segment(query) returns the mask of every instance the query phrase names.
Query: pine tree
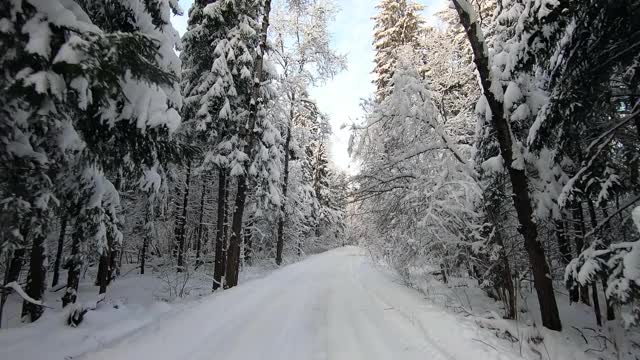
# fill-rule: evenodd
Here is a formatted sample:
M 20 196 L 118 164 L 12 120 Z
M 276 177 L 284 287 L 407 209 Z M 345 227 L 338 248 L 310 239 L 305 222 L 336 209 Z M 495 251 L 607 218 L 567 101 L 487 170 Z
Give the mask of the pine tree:
M 270 123 L 264 111 L 268 99 L 273 96 L 263 84 L 268 77 L 265 60 L 267 53 L 267 37 L 271 7 L 271 0 L 264 0 L 264 3 L 256 4 L 248 14 L 261 15 L 261 21 L 259 30 L 255 32 L 255 54 L 252 89 L 250 95 L 248 119 L 239 124 L 239 134 L 240 148 L 234 155 L 231 161 L 231 176 L 237 176 L 237 189 L 232 220 L 226 263 L 225 282 L 225 287 L 235 287 L 238 283 L 238 278 L 240 262 L 240 246 L 244 216 L 245 204 L 247 196 L 249 176 L 254 176 L 261 170 L 258 166 L 260 161 L 269 159 L 274 155 L 274 151 L 269 151 L 266 147 L 273 148 L 278 146 L 277 131 Z M 265 179 L 269 182 L 274 181 L 274 173 L 267 173 Z M 276 203 L 279 203 L 278 194 L 273 194 Z M 239 28 L 231 33 L 242 32 Z M 271 167 L 271 170 L 277 172 L 277 168 Z M 273 185 L 268 187 L 273 190 Z M 259 139 L 256 134 L 261 135 Z
M 29 249 L 29 271 L 26 293 L 36 300 L 41 300 L 45 289 L 45 270 L 44 265 L 47 254 L 44 248 L 44 241 L 48 231 L 48 225 L 53 213 L 54 195 L 50 170 L 55 161 L 62 157 L 56 142 L 63 132 L 62 126 L 67 119 L 64 113 L 56 112 L 55 108 L 65 108 L 62 102 L 65 81 L 53 68 L 53 62 L 59 48 L 59 42 L 65 38 L 61 23 L 52 28 L 46 12 L 30 3 L 15 3 L 3 2 L 0 6 L 4 22 L 10 24 L 0 34 L 0 43 L 5 51 L 0 58 L 0 64 L 5 71 L 0 92 L 1 135 L 0 148 L 0 160 L 4 169 L 1 176 L 3 185 L 2 216 L 10 226 L 5 229 L 8 247 L 14 249 L 13 273 L 10 278 L 17 276 L 21 267 L 23 249 Z M 24 306 L 23 317 L 30 321 L 35 321 L 41 316 L 43 308 L 29 303 Z M 92 28 L 88 23 L 78 21 L 75 26 Z M 48 41 L 39 41 L 44 36 Z
M 424 21 L 419 13 L 425 8 L 413 0 L 382 0 L 377 7 L 379 13 L 373 18 L 375 22 L 374 31 L 375 64 L 374 73 L 376 76 L 375 82 L 376 88 L 376 98 L 379 102 L 390 93 L 389 87 L 397 61 L 397 49 L 403 46 L 410 46 L 416 50 L 420 48 L 420 39 L 423 28 Z
M 178 149 L 168 140 L 168 134 L 176 129 L 181 120 L 175 108 L 181 107 L 181 97 L 175 83 L 179 75 L 179 62 L 174 52 L 178 45 L 178 36 L 169 21 L 170 11 L 179 11 L 175 3 L 153 1 L 144 3 L 136 0 L 124 0 L 116 2 L 101 3 L 89 2 L 80 4 L 94 23 L 106 31 L 115 32 L 124 32 L 125 36 L 149 39 L 150 43 L 142 47 L 145 51 L 130 49 L 126 51 L 138 51 L 144 61 L 154 64 L 155 68 L 140 68 L 128 76 L 124 73 L 122 78 L 111 80 L 122 88 L 122 93 L 112 93 L 107 105 L 95 108 L 89 107 L 86 116 L 90 118 L 100 117 L 103 122 L 98 132 L 90 128 L 85 129 L 79 128 L 82 139 L 87 145 L 87 150 L 91 155 L 84 159 L 78 166 L 98 166 L 111 174 L 116 174 L 126 168 L 134 180 L 150 175 L 145 169 L 157 168 L 158 164 L 173 160 L 178 156 Z M 103 270 L 99 277 L 100 293 L 104 292 L 111 276 L 112 255 L 120 245 L 120 236 L 114 232 L 107 239 L 96 244 L 100 255 L 99 266 Z M 79 216 L 83 211 L 83 199 L 78 199 L 76 210 Z M 114 138 L 119 139 L 116 147 L 106 142 Z M 119 103 L 125 106 L 113 112 L 113 106 Z M 131 75 L 147 77 L 149 82 L 137 79 Z M 66 191 L 73 193 L 78 192 L 72 186 Z M 68 285 L 78 283 L 75 279 L 69 279 Z M 79 267 L 82 263 L 73 263 L 69 267 Z M 76 291 L 68 286 L 68 292 Z M 93 136 L 86 136 L 85 131 Z M 127 160 L 122 165 L 121 159 Z M 70 271 L 72 275 L 78 272 Z
M 636 233 L 610 213 L 630 214 L 632 203 L 638 199 L 637 177 L 638 169 L 637 155 L 640 125 L 636 93 L 639 86 L 637 54 L 629 51 L 628 44 L 638 40 L 638 1 L 621 1 L 613 3 L 588 2 L 571 8 L 568 16 L 580 20 L 572 31 L 566 33 L 562 47 L 556 49 L 549 62 L 549 105 L 536 121 L 536 130 L 529 139 L 534 149 L 554 148 L 565 157 L 563 169 L 570 177 L 564 184 L 558 200 L 561 207 L 581 207 L 587 210 L 580 225 L 583 230 L 582 248 L 578 248 L 576 256 L 567 266 L 565 277 L 571 292 L 591 288 L 597 323 L 601 324 L 601 317 L 596 306 L 598 283 L 602 283 L 607 307 L 607 320 L 614 320 L 616 306 L 632 304 L 637 295 L 637 281 L 624 277 L 622 268 L 630 265 L 623 260 L 625 255 L 634 253 L 634 242 L 629 242 L 629 235 Z M 626 324 L 638 324 L 638 307 L 630 306 Z M 566 138 L 573 138 L 578 141 L 570 142 Z
M 31 208 L 38 214 L 30 214 L 31 242 L 30 266 L 26 291 L 33 299 L 40 300 L 44 290 L 45 262 L 44 239 L 55 208 L 49 205 L 55 193 L 60 199 L 72 195 L 73 203 L 69 207 L 73 215 L 76 261 L 81 259 L 81 242 L 94 238 L 93 249 L 104 255 L 119 238 L 115 213 L 118 206 L 118 194 L 103 173 L 115 173 L 124 159 L 132 166 L 149 166 L 171 154 L 171 148 L 165 140 L 168 133 L 179 125 L 180 117 L 172 106 L 180 106 L 180 97 L 174 85 L 178 69 L 170 59 L 176 59 L 173 49 L 175 44 L 166 40 L 161 29 L 168 24 L 169 13 L 165 3 L 110 2 L 103 4 L 79 2 L 63 6 L 57 1 L 45 4 L 37 0 L 3 5 L 11 17 L 7 19 L 13 26 L 8 33 L 3 33 L 3 44 L 14 50 L 2 58 L 3 68 L 11 69 L 18 77 L 7 77 L 2 107 L 9 137 L 2 155 L 8 155 L 7 164 L 17 161 L 29 161 L 37 164 L 28 176 L 27 186 L 22 188 L 39 204 Z M 23 312 L 32 322 L 40 316 L 42 307 L 25 301 Z M 74 277 L 67 285 L 67 300 L 73 300 L 78 281 Z M 14 32 L 24 29 L 29 29 L 25 38 L 15 39 Z M 8 192 L 10 198 L 24 197 L 17 188 Z M 121 23 L 123 13 L 137 15 L 123 18 L 141 23 Z M 79 264 L 72 261 L 70 275 L 76 274 Z M 19 169 L 11 170 L 10 175 L 20 175 Z M 18 227 L 28 225 L 17 218 Z M 23 122 L 34 115 L 33 121 Z M 65 175 L 69 181 L 60 181 Z M 157 17 L 155 21 L 148 11 Z M 43 189 L 39 184 L 48 184 Z
M 263 56 L 265 52 L 270 2 L 220 0 L 208 3 L 203 1 L 195 4 L 190 13 L 189 30 L 184 38 L 185 48 L 182 55 L 185 70 L 182 86 L 186 99 L 184 118 L 196 122 L 195 128 L 204 147 L 204 160 L 202 166 L 207 169 L 218 168 L 219 175 L 218 187 L 227 187 L 227 177 L 238 177 L 238 185 L 231 237 L 226 259 L 222 259 L 224 238 L 222 215 L 226 213 L 225 201 L 218 201 L 218 225 L 216 240 L 216 264 L 214 274 L 214 289 L 222 279 L 222 264 L 225 264 L 225 278 L 230 286 L 236 286 L 239 267 L 240 236 L 243 218 L 244 204 L 247 194 L 247 177 L 259 174 L 260 165 L 255 163 L 255 154 L 261 154 L 260 147 L 264 145 L 268 147 L 276 145 L 272 127 L 261 112 L 265 96 L 262 81 L 266 78 L 263 69 Z M 226 189 L 219 188 L 218 192 L 224 200 Z

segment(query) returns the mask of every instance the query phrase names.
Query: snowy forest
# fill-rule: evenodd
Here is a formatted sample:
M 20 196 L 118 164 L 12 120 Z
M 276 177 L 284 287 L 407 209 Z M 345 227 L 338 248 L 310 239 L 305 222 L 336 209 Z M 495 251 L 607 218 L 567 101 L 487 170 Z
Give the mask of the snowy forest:
M 640 0 L 450 0 L 427 15 L 431 0 L 366 0 L 372 11 L 372 92 L 360 100 L 361 116 L 334 120 L 313 95 L 315 90 L 350 70 L 349 56 L 336 47 L 336 18 L 353 0 L 192 0 L 185 9 L 178 0 L 0 0 L 0 286 L 0 358 L 5 359 L 331 359 L 640 359 Z M 336 122 L 349 132 L 348 153 L 335 154 Z M 186 31 L 179 33 L 174 23 L 179 16 L 187 19 Z M 349 170 L 336 165 L 335 157 L 349 157 Z

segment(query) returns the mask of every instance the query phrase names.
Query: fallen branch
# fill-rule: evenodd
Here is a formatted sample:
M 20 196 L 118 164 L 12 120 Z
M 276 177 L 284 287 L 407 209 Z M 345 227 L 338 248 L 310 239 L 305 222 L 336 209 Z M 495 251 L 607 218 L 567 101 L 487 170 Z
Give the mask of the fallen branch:
M 5 289 L 12 289 L 26 301 L 35 305 L 41 306 L 46 308 L 53 309 L 53 308 L 46 305 L 41 302 L 43 301 L 39 301 L 32 298 L 27 294 L 17 282 L 14 281 L 9 283 L 4 286 Z
M 578 331 L 582 338 L 584 339 L 586 345 L 587 343 L 588 345 L 588 341 L 583 332 L 576 327 L 575 326 L 571 326 L 577 331 Z
M 472 339 L 475 341 L 477 341 L 490 347 L 497 351 L 499 350 L 495 347 L 481 340 L 474 338 Z
M 604 339 L 604 346 L 606 349 L 607 345 L 607 342 L 611 343 L 612 346 L 615 346 L 615 343 L 607 337 L 599 334 L 592 337 L 599 339 Z
M 121 277 L 123 277 L 135 270 L 140 269 L 140 265 L 138 265 L 134 267 L 133 268 L 128 270 L 128 271 L 121 275 Z
M 67 284 L 65 283 L 61 284 L 59 284 L 54 287 L 50 288 L 49 291 L 50 292 L 56 292 L 64 288 L 66 288 Z
M 603 352 L 606 348 L 606 346 L 601 349 L 598 349 L 590 348 L 584 351 L 586 352 L 584 353 L 593 352 L 591 351 L 596 352 Z

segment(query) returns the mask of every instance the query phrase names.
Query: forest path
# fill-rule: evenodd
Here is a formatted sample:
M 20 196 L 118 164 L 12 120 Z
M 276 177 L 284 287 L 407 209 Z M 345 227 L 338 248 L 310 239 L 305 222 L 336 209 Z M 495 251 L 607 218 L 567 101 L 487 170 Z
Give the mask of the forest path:
M 257 279 L 205 299 L 187 308 L 159 319 L 117 343 L 107 345 L 98 351 L 86 354 L 80 358 L 119 360 L 133 359 L 176 360 L 247 360 L 251 359 L 332 360 L 363 360 L 418 359 L 422 360 L 487 359 L 512 359 L 473 340 L 478 329 L 429 303 L 417 292 L 403 286 L 389 274 L 375 268 L 361 249 L 354 247 L 345 247 L 311 257 L 301 262 L 284 267 L 261 279 Z

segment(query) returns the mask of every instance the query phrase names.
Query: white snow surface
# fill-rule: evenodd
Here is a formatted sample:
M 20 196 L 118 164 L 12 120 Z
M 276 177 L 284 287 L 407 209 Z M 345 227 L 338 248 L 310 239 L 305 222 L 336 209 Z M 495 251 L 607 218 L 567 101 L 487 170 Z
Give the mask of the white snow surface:
M 261 359 L 386 359 L 469 359 L 513 359 L 517 357 L 499 352 L 474 341 L 479 328 L 459 323 L 457 317 L 425 302 L 418 292 L 405 287 L 371 265 L 361 249 L 349 247 L 331 251 L 283 268 L 260 280 L 256 280 L 207 298 L 193 306 L 163 317 L 118 343 L 85 355 L 82 359 L 102 359 L 207 360 L 212 358 L 230 360 Z
M 47 292 L 48 308 L 43 318 L 32 324 L 19 324 L 21 297 L 15 294 L 10 295 L 4 323 L 10 327 L 0 329 L 0 359 L 19 360 L 51 359 L 120 360 L 136 359 L 173 360 L 308 359 L 312 360 L 337 359 L 435 359 L 562 360 L 615 359 L 611 348 L 590 355 L 589 349 L 601 349 L 606 343 L 604 337 L 611 338 L 610 330 L 595 327 L 591 307 L 580 304 L 570 305 L 565 294 L 558 297 L 564 329 L 563 333 L 532 326 L 540 323 L 535 294 L 529 292 L 525 300 L 519 299 L 519 321 L 501 319 L 501 304 L 492 300 L 470 279 L 450 276 L 448 286 L 442 283 L 430 267 L 417 267 L 411 271 L 410 279 L 403 278 L 384 265 L 378 265 L 359 247 L 345 247 L 310 257 L 298 263 L 276 269 L 270 261 L 243 268 L 240 285 L 230 290 L 210 293 L 211 277 L 205 273 L 192 273 L 184 298 L 176 298 L 167 293 L 172 270 L 158 265 L 150 265 L 149 274 L 139 276 L 128 271 L 111 285 L 104 300 L 96 301 L 97 289 L 93 283 L 97 269 L 91 268 L 79 291 L 81 303 L 90 310 L 77 329 L 64 324 L 68 310 L 60 310 L 57 293 Z M 623 359 L 634 359 L 631 349 Z
M 76 329 L 69 328 L 55 330 L 67 332 L 67 337 L 78 336 L 95 340 L 93 349 L 79 353 L 69 341 L 52 348 L 35 351 L 32 339 L 24 339 L 26 327 L 0 334 L 0 359 L 40 359 L 43 354 L 53 360 L 62 354 L 74 354 L 72 359 L 94 359 L 125 360 L 129 359 L 182 360 L 218 359 L 233 360 L 258 359 L 346 359 L 352 360 L 425 359 L 437 360 L 472 359 L 520 359 L 516 351 L 504 346 L 490 332 L 424 299 L 422 294 L 405 286 L 391 274 L 375 267 L 360 248 L 345 247 L 314 256 L 295 264 L 284 267 L 263 278 L 248 281 L 236 287 L 181 306 L 152 308 L 145 312 L 128 312 L 128 318 L 105 322 L 105 326 L 92 328 L 93 334 L 88 334 L 86 330 L 96 319 L 89 318 Z M 102 342 L 96 333 L 123 333 L 107 337 L 115 340 Z M 44 337 L 51 336 L 50 332 L 39 334 Z
M 637 207 L 633 209 L 632 215 L 633 221 L 639 232 L 640 230 L 640 206 Z

